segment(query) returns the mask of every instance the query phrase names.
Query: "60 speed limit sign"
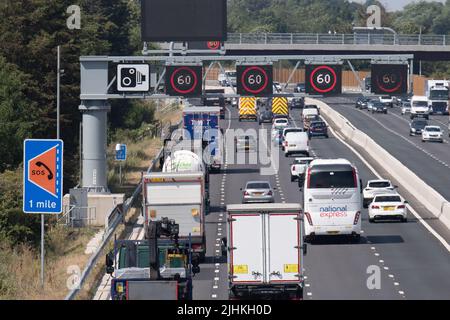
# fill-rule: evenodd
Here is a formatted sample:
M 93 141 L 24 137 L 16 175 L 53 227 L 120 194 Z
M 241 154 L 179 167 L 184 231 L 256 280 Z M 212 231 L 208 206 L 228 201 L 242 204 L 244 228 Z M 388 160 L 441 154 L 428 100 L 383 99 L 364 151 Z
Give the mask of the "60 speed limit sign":
M 342 69 L 341 65 L 306 65 L 306 72 L 305 91 L 309 94 L 320 95 L 337 94 L 341 94 L 342 90 Z
M 172 96 L 200 96 L 202 93 L 202 66 L 166 66 L 166 73 L 165 80 L 166 94 Z
M 371 87 L 373 93 L 378 94 L 386 94 L 390 95 L 399 94 L 404 94 L 407 92 L 408 66 L 406 65 L 373 64 L 371 70 L 372 83 Z
M 273 71 L 271 65 L 254 65 L 248 66 L 238 65 L 236 69 L 237 73 L 237 94 L 245 96 L 260 96 L 271 95 L 273 92 Z

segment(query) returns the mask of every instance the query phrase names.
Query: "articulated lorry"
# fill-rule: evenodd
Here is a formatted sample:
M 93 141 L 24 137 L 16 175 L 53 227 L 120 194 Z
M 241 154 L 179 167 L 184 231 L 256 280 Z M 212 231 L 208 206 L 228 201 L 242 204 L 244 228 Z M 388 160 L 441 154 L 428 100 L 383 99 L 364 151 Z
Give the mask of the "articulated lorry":
M 227 246 L 228 254 L 229 294 L 230 299 L 303 299 L 303 257 L 306 252 L 306 246 L 303 242 L 302 229 L 303 225 L 300 204 L 235 204 L 227 206 L 228 222 L 228 240 L 223 239 L 223 245 Z
M 450 81 L 446 80 L 427 80 L 425 84 L 426 97 L 428 98 L 428 105 L 430 109 L 430 114 L 440 114 L 449 115 L 449 101 L 450 97 L 449 95 Z
M 150 221 L 158 221 L 163 217 L 167 217 L 178 222 L 180 227 L 179 234 L 179 238 L 183 240 L 187 239 L 191 236 L 193 251 L 199 255 L 201 260 L 203 260 L 206 252 L 205 229 L 205 217 L 209 211 L 209 200 L 208 175 L 204 168 L 202 161 L 197 154 L 187 150 L 179 150 L 170 155 L 165 161 L 162 172 L 153 172 L 144 175 L 142 180 L 143 186 L 143 213 L 145 221 L 145 234 L 148 238 L 148 228 Z
M 106 255 L 106 273 L 112 275 L 111 286 L 111 300 L 192 300 L 192 275 L 200 271 L 198 257 L 192 254 L 190 239 L 182 240 L 178 239 L 179 225 L 173 220 L 164 218 L 160 221 L 153 221 L 149 223 L 150 229 L 148 240 L 116 240 L 114 244 L 114 250 Z

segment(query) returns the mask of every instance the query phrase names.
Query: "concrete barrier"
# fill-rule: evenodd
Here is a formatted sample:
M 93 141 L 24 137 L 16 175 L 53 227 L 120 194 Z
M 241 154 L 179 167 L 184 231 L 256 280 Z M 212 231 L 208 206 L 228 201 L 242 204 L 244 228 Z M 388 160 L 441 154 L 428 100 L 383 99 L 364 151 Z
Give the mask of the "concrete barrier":
M 343 136 L 348 141 L 364 149 L 375 163 L 382 167 L 386 172 L 396 180 L 414 197 L 427 207 L 427 209 L 441 221 L 450 229 L 450 203 L 440 194 L 421 179 L 413 172 L 409 169 L 366 134 L 358 129 L 343 116 L 323 102 L 318 100 L 307 98 L 307 103 L 315 104 L 319 106 L 322 114 L 326 116 L 329 124 Z

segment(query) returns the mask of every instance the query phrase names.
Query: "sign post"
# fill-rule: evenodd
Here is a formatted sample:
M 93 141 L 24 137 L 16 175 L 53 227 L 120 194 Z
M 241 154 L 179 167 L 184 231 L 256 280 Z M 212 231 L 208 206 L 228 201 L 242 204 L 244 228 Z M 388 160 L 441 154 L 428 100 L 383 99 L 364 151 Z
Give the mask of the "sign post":
M 44 245 L 44 214 L 60 214 L 62 210 L 63 180 L 63 141 L 58 139 L 50 140 L 43 139 L 39 140 L 31 139 L 24 140 L 24 161 L 23 184 L 23 212 L 29 214 L 41 214 L 41 283 L 44 287 L 44 258 L 45 254 Z
M 127 153 L 127 148 L 125 144 L 116 144 L 116 146 L 115 151 L 116 149 L 115 160 L 118 161 L 119 161 L 119 184 L 122 185 L 122 162 L 125 161 L 126 161 Z

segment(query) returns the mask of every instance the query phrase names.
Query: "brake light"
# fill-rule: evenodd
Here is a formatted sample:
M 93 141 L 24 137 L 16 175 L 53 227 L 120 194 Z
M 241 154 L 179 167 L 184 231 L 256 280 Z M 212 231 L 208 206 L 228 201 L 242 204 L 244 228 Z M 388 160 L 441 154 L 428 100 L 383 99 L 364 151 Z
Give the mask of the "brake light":
M 311 170 L 312 169 L 308 168 L 307 175 L 307 187 L 310 188 L 310 180 Z
M 404 209 L 405 207 L 405 205 L 400 205 L 396 208 L 400 209 Z
M 296 171 L 296 167 L 295 164 L 292 168 L 293 171 Z
M 310 226 L 314 226 L 313 225 L 312 219 L 310 213 L 306 212 L 304 214 L 307 218 L 308 222 Z
M 372 209 L 378 209 L 381 208 L 377 205 L 372 205 Z
M 357 182 L 356 169 L 354 168 L 352 168 L 353 175 L 355 188 L 357 188 Z
M 353 224 L 356 225 L 358 223 L 360 216 L 360 211 L 356 212 L 356 213 Z
M 246 191 L 244 191 L 244 195 L 246 196 L 250 194 Z

